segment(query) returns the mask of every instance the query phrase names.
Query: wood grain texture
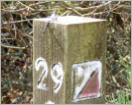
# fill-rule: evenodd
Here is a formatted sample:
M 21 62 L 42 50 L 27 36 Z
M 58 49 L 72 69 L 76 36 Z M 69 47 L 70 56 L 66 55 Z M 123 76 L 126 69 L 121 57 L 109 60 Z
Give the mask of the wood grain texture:
M 67 78 L 65 82 L 66 82 L 66 89 L 69 88 L 71 88 L 66 92 L 65 99 L 66 103 L 72 103 L 73 87 L 72 78 L 72 69 L 71 69 L 73 64 L 76 64 L 85 62 L 90 61 L 94 61 L 98 60 L 102 62 L 103 66 L 102 73 L 102 84 L 103 88 L 102 90 L 103 96 L 99 98 L 95 99 L 87 100 L 78 102 L 76 103 L 88 104 L 92 104 L 104 103 L 105 87 L 105 74 L 106 66 L 105 68 L 106 52 L 106 29 L 105 22 L 97 22 L 93 23 L 85 24 L 72 25 L 68 26 L 67 29 L 67 37 L 68 41 L 67 46 L 67 54 L 65 58 L 67 59 L 65 59 L 67 63 L 66 65 L 68 70 L 65 74 L 65 75 Z
M 73 90 L 73 85 L 72 80 L 73 82 L 72 73 L 72 65 L 75 64 L 90 61 L 99 60 L 102 62 L 103 66 L 102 80 L 103 92 L 103 96 L 100 98 L 89 100 L 87 100 L 78 102 L 76 102 L 81 104 L 104 103 L 105 87 L 105 72 L 106 68 L 105 64 L 106 56 L 106 25 L 105 27 L 106 22 L 105 21 L 97 22 L 92 22 L 88 23 L 63 25 L 63 24 L 52 23 L 47 27 L 47 31 L 42 36 L 43 32 L 43 28 L 45 24 L 45 22 L 44 21 L 34 20 L 33 23 L 33 34 L 34 32 L 33 41 L 33 94 L 34 104 L 43 104 L 49 100 L 55 103 L 56 104 L 70 104 L 74 102 L 72 102 Z M 48 78 L 44 81 L 47 85 L 48 88 L 49 86 L 49 90 L 47 91 L 37 89 L 36 87 L 41 71 L 41 69 L 38 73 L 35 69 L 35 62 L 38 57 L 42 57 L 47 60 L 49 74 L 48 72 Z M 51 78 L 50 73 L 50 71 L 54 64 L 59 63 L 57 62 L 61 62 L 63 66 L 64 76 L 64 78 L 62 86 L 58 94 L 54 94 L 53 92 L 53 88 L 55 84 Z
M 34 99 L 34 103 L 37 104 L 43 104 L 49 100 L 56 103 L 64 103 L 64 95 L 65 93 L 64 88 L 65 90 L 64 83 L 61 88 L 61 89 L 58 94 L 53 94 L 53 88 L 55 84 L 54 84 L 53 80 L 52 80 L 50 75 L 50 71 L 53 65 L 59 63 L 57 62 L 62 62 L 60 63 L 64 64 L 64 36 L 62 35 L 63 31 L 63 27 L 62 27 L 59 25 L 55 26 L 52 24 L 48 27 L 46 32 L 42 35 L 44 24 L 44 22 L 36 21 L 34 21 L 34 33 L 33 50 L 33 65 L 35 65 L 35 62 L 37 58 L 42 57 L 46 59 L 48 66 L 48 78 L 43 82 L 46 82 L 47 86 L 48 87 L 49 87 L 48 91 L 40 90 L 36 88 L 37 82 L 39 78 L 41 71 L 39 71 L 39 73 L 35 71 L 35 67 L 33 67 L 33 88 L 34 94 L 33 92 Z

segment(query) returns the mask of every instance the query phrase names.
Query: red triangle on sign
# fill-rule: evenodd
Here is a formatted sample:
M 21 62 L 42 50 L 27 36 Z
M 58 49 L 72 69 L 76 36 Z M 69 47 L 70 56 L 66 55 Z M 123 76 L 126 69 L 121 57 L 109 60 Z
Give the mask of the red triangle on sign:
M 94 71 L 94 73 L 91 78 L 90 78 L 82 91 L 78 97 L 80 100 L 80 98 L 93 97 L 97 96 L 99 92 L 99 84 L 98 75 L 99 73 L 97 69 L 95 73 Z

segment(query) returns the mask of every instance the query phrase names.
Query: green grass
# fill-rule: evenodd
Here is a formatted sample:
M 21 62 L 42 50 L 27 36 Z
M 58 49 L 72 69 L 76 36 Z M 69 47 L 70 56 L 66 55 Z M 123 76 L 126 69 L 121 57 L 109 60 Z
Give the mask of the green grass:
M 116 96 L 113 92 L 112 95 L 107 99 L 107 103 L 116 104 L 131 104 L 130 93 L 129 92 L 131 91 L 124 90 L 122 91 L 117 91 L 116 94 Z
M 112 94 L 107 96 L 106 98 L 106 102 L 108 103 L 115 104 L 131 104 L 131 68 L 130 63 L 127 62 L 130 62 L 130 57 L 126 56 L 128 57 L 122 58 L 120 58 L 120 63 L 122 66 L 123 67 L 121 71 L 120 69 L 120 72 L 116 74 L 115 78 L 118 79 L 120 78 L 121 79 L 120 82 L 125 83 L 119 87 L 121 88 L 116 90 L 118 91 L 112 93 Z

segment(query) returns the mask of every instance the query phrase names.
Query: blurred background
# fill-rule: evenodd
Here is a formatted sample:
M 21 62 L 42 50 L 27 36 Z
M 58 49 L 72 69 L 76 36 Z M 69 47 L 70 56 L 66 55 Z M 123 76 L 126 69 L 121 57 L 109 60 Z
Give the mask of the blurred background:
M 131 71 L 130 59 L 131 47 L 131 6 L 131 2 L 129 1 L 75 1 L 54 1 L 50 2 L 30 1 L 2 1 L 1 4 L 1 63 L 1 90 L 2 96 L 1 98 L 2 104 L 13 104 L 17 103 L 18 104 L 33 103 L 33 99 L 32 76 L 32 51 L 33 33 L 32 29 L 33 25 L 33 18 L 43 18 L 48 16 L 52 14 L 56 10 L 57 15 L 63 16 L 70 15 L 99 18 L 106 19 L 107 21 L 107 64 L 106 95 L 105 99 L 106 103 L 117 104 L 130 104 L 131 100 L 131 81 L 130 77 Z

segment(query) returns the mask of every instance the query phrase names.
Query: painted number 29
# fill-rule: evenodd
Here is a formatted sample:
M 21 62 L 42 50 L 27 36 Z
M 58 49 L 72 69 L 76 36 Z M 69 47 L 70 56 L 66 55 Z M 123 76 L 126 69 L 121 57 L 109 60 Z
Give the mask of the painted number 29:
M 62 64 L 59 62 L 53 66 L 50 71 L 50 75 L 55 84 L 55 86 L 53 87 L 53 91 L 56 95 L 60 89 L 62 85 L 64 75 L 63 68 Z M 44 90 L 48 90 L 48 88 L 44 82 L 45 78 L 46 79 L 48 75 L 48 67 L 47 63 L 45 59 L 41 57 L 40 57 L 36 60 L 35 65 L 36 71 L 39 71 L 41 66 L 43 69 L 38 81 L 37 88 L 40 89 Z

